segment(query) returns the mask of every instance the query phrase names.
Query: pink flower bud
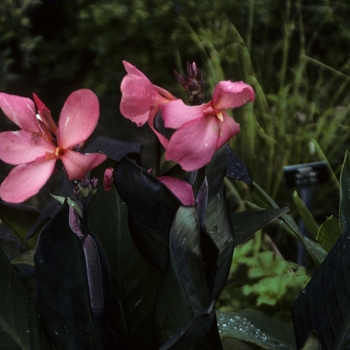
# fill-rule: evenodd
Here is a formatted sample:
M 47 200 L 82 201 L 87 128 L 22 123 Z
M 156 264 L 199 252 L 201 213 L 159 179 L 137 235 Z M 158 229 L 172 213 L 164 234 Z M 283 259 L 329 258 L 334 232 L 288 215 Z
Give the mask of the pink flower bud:
M 110 167 L 105 170 L 104 175 L 103 186 L 105 191 L 109 192 L 112 188 L 113 182 L 113 177 L 114 169 Z

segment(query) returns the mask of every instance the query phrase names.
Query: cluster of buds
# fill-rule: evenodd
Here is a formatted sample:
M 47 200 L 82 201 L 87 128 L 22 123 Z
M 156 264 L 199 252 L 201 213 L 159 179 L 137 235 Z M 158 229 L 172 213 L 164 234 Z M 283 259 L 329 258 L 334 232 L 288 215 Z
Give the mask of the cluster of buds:
M 73 190 L 74 197 L 79 198 L 90 198 L 91 196 L 92 195 L 96 193 L 97 189 L 98 179 L 96 178 L 89 179 L 85 178 L 81 179 L 83 180 L 76 181 Z
M 178 81 L 181 85 L 189 94 L 189 105 L 200 105 L 204 103 L 204 77 L 199 71 L 195 62 L 191 63 L 187 61 L 187 76 L 181 74 L 174 70 L 175 75 Z

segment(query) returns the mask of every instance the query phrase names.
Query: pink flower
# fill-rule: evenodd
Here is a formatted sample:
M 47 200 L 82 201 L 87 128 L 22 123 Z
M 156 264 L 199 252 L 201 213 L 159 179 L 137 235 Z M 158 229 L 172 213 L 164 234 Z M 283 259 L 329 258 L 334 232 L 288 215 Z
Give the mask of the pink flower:
M 122 96 L 120 106 L 120 110 L 123 116 L 140 126 L 146 123 L 151 110 L 156 110 L 155 113 L 159 110 L 159 105 L 177 99 L 166 90 L 152 84 L 148 78 L 139 70 L 134 66 L 127 62 L 123 61 L 124 66 L 128 74 L 123 79 L 121 83 L 121 88 Z
M 17 165 L 4 180 L 0 186 L 0 196 L 4 201 L 17 203 L 21 202 L 36 194 L 47 181 L 54 170 L 56 160 L 61 158 L 69 179 L 74 180 L 82 179 L 91 169 L 97 166 L 105 160 L 106 156 L 98 153 L 90 154 L 84 154 L 74 151 L 74 147 L 79 146 L 89 137 L 95 128 L 99 117 L 99 103 L 97 97 L 91 90 L 82 89 L 73 92 L 66 100 L 60 115 L 58 127 L 53 120 L 49 110 L 35 94 L 34 97 L 35 103 L 28 98 L 0 93 L 0 107 L 6 116 L 23 130 L 0 132 L 0 160 L 10 164 Z M 38 114 L 36 114 L 35 104 L 38 110 Z
M 159 180 L 166 186 L 170 189 L 173 194 L 181 201 L 183 205 L 188 206 L 193 206 L 194 204 L 194 195 L 193 190 L 191 185 L 184 181 L 180 179 L 168 176 L 163 176 L 156 178 Z
M 166 150 L 165 156 L 167 160 L 172 160 L 180 164 L 185 171 L 192 171 L 198 169 L 209 163 L 215 151 L 225 144 L 228 140 L 240 131 L 239 125 L 227 114 L 226 109 L 239 107 L 250 101 L 253 101 L 255 96 L 253 89 L 248 85 L 243 82 L 220 81 L 217 85 L 214 91 L 212 100 L 206 104 L 195 106 L 187 106 L 180 100 L 172 101 L 166 104 L 162 105 L 162 117 L 166 128 L 177 129 L 168 141 L 164 136 L 158 137 Z M 153 124 L 155 114 L 150 116 L 149 125 Z

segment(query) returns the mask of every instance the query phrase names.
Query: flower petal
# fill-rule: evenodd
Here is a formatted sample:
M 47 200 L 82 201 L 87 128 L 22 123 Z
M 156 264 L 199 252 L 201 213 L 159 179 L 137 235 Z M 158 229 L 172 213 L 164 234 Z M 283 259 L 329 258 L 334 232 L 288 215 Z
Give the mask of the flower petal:
M 193 190 L 191 185 L 184 181 L 173 177 L 167 176 L 157 177 L 158 181 L 159 180 L 169 188 L 177 198 L 181 201 L 183 205 L 189 206 L 193 206 L 195 201 L 194 200 L 194 195 Z
M 68 176 L 69 180 L 78 180 L 84 178 L 87 173 L 91 170 L 96 167 L 103 162 L 107 157 L 103 154 L 97 153 L 93 153 L 81 154 L 81 153 L 69 150 L 65 150 L 64 155 L 60 157 L 63 163 Z
M 0 133 L 0 159 L 7 163 L 16 165 L 31 162 L 40 157 L 45 156 L 46 151 L 47 152 L 51 153 L 55 151 L 55 145 L 45 139 L 41 133 L 40 133 L 21 130 L 17 131 L 9 131 Z
M 233 82 L 228 80 L 226 81 L 220 81 L 215 87 L 212 99 L 212 104 L 215 109 L 221 109 L 236 108 L 241 106 L 249 102 L 254 100 L 255 96 L 254 90 L 248 85 L 243 82 Z
M 218 125 L 220 130 L 219 137 L 217 142 L 216 149 L 218 149 L 231 139 L 234 136 L 240 132 L 240 125 L 234 121 L 234 119 L 229 116 L 224 110 L 222 113 L 223 117 L 223 121 L 218 121 Z
M 0 186 L 0 198 L 7 202 L 18 203 L 22 202 L 34 195 L 37 194 L 50 177 L 54 169 L 55 164 L 55 160 L 50 160 L 48 161 L 38 161 L 27 164 L 19 165 L 13 169 L 5 179 Z
M 216 149 L 220 131 L 218 125 L 218 119 L 214 116 L 207 116 L 209 117 L 199 119 L 186 123 L 173 134 L 166 149 L 165 156 L 167 160 L 172 160 L 180 164 L 183 169 L 187 171 L 192 171 L 200 168 L 209 163 Z
M 190 121 L 198 119 L 203 117 L 203 111 L 211 105 L 209 103 L 197 106 L 186 106 L 182 100 L 178 99 L 179 100 L 172 101 L 168 103 L 161 106 L 162 112 L 162 117 L 164 121 L 164 126 L 168 128 L 178 129 L 184 124 Z
M 58 133 L 58 146 L 64 148 L 70 148 L 83 142 L 91 135 L 97 124 L 99 116 L 99 104 L 97 96 L 89 89 L 81 89 L 75 91 L 69 95 L 62 109 L 59 120 Z
M 13 122 L 23 130 L 31 131 L 40 132 L 40 130 L 36 118 L 36 111 L 34 103 L 31 99 L 24 97 L 17 96 L 4 93 L 0 93 L 0 107 L 6 116 Z
M 152 84 L 150 80 L 139 70 L 134 66 L 127 62 L 123 61 L 124 66 L 128 74 L 123 79 L 121 83 L 121 88 L 122 96 L 120 106 L 120 110 L 123 116 L 135 123 L 139 126 L 143 125 L 147 121 L 149 112 L 152 107 L 162 103 L 167 103 L 168 101 L 176 99 L 173 95 L 166 90 Z
M 168 145 L 169 140 L 165 137 L 155 129 L 154 124 L 154 120 L 156 116 L 159 111 L 158 107 L 153 107 L 150 112 L 148 118 L 148 123 L 151 129 L 155 134 L 158 138 L 160 142 L 163 146 L 165 149 Z

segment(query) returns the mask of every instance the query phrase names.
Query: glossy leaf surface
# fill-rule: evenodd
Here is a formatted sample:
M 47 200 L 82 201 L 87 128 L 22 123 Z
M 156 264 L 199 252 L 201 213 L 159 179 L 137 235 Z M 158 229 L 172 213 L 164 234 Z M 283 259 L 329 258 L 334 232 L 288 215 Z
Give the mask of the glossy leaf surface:
M 228 337 L 252 343 L 263 348 L 281 350 L 288 350 L 295 349 L 295 342 L 293 328 L 289 325 L 269 316 L 261 311 L 247 309 L 236 312 L 223 312 L 217 311 L 217 318 L 221 337 L 224 338 Z
M 136 247 L 130 233 L 128 221 L 128 207 L 119 196 L 114 185 L 110 192 L 105 192 L 102 183 L 99 183 L 97 191 L 89 204 L 89 216 L 90 228 L 98 238 L 104 248 L 109 262 L 113 285 L 118 294 L 122 304 L 127 325 L 127 334 L 131 349 L 139 349 L 151 347 L 154 341 L 153 326 L 152 326 L 154 302 L 156 296 L 160 275 L 160 270 L 142 256 Z M 110 162 L 93 170 L 92 175 L 98 178 L 102 178 L 105 167 L 114 167 L 116 163 Z
M 104 349 L 106 338 L 110 340 L 115 349 L 119 349 L 117 339 L 112 334 L 114 326 L 109 323 L 106 316 L 111 299 L 111 291 L 108 282 L 108 270 L 101 257 L 102 252 L 98 252 L 98 244 L 88 244 L 89 241 L 93 241 L 90 235 L 83 241 L 71 230 L 68 220 L 68 206 L 63 206 L 44 228 L 40 235 L 35 255 L 36 274 L 39 294 L 39 308 L 43 321 L 50 336 L 57 349 L 77 348 L 82 349 Z M 94 265 L 93 271 L 90 266 L 91 258 Z M 115 318 L 119 310 L 115 309 Z M 101 281 L 99 286 L 95 281 Z
M 173 219 L 181 203 L 172 193 L 169 189 L 154 177 L 125 157 L 116 165 L 114 173 L 114 183 L 120 196 L 129 208 L 129 225 L 131 234 L 137 247 L 146 258 L 161 269 L 165 268 L 168 258 L 168 243 L 169 235 Z
M 293 304 L 291 308 L 298 348 L 300 348 L 306 340 L 312 330 L 316 330 L 319 339 L 323 348 L 334 348 L 334 344 L 341 338 L 342 345 L 341 349 L 348 348 L 350 343 L 346 332 L 350 325 L 350 254 L 350 233 L 348 229 L 342 236 L 327 256 L 321 265 L 316 271 L 308 284 Z
M 40 350 L 49 350 L 53 348 L 44 330 L 35 305 L 11 264 L 2 250 L 0 249 L 0 339 L 1 349 L 30 349 L 34 348 Z

